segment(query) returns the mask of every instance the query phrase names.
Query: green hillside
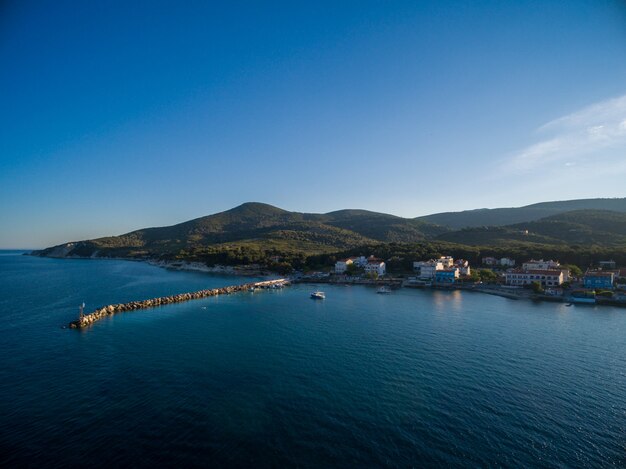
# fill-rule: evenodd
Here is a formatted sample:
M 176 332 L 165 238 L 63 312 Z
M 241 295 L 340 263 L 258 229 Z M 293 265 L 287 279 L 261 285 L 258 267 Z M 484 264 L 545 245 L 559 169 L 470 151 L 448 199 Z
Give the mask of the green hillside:
M 484 227 L 468 228 L 440 235 L 437 239 L 445 241 L 470 245 L 499 246 L 514 242 L 558 245 L 563 244 L 611 246 L 626 246 L 626 213 L 604 210 L 576 210 L 543 218 L 539 220 L 500 227 Z
M 152 258 L 157 257 L 200 257 L 222 251 L 242 250 L 258 252 L 298 252 L 306 255 L 336 251 L 373 242 L 416 242 L 448 230 L 430 223 L 362 210 L 346 210 L 324 214 L 311 214 L 287 211 L 270 205 L 258 203 L 247 203 L 230 210 L 167 227 L 142 229 L 118 236 L 105 237 L 42 250 L 39 255 L 59 256 Z
M 416 218 L 418 220 L 455 229 L 460 229 L 468 227 L 503 226 L 526 222 L 535 221 L 547 217 L 570 211 L 581 210 L 607 210 L 619 212 L 626 212 L 626 198 L 599 198 L 595 199 L 586 199 L 538 203 L 522 207 L 512 208 L 479 209 L 456 212 L 445 212 Z
M 576 210 L 504 226 L 469 227 L 454 231 L 419 219 L 407 219 L 391 215 L 363 210 L 344 210 L 322 214 L 291 212 L 266 204 L 246 203 L 234 209 L 167 227 L 142 229 L 125 234 L 65 244 L 46 249 L 33 254 L 54 257 L 117 257 L 143 259 L 183 260 L 226 265 L 261 264 L 278 271 L 288 271 L 292 268 L 330 265 L 336 257 L 349 253 L 360 254 L 381 253 L 385 259 L 402 258 L 405 267 L 413 260 L 444 250 L 476 260 L 485 253 L 511 256 L 521 260 L 527 257 L 558 256 L 588 263 L 600 256 L 610 255 L 620 259 L 626 255 L 626 213 L 619 211 L 597 210 Z

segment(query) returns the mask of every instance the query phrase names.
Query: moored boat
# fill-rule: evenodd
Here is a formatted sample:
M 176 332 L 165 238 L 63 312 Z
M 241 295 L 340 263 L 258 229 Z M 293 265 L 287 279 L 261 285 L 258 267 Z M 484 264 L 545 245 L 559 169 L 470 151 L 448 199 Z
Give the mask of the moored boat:
M 387 286 L 381 286 L 377 291 L 378 294 L 388 294 L 392 292 L 391 288 Z
M 315 291 L 310 294 L 310 297 L 313 299 L 325 299 L 325 293 L 321 291 Z

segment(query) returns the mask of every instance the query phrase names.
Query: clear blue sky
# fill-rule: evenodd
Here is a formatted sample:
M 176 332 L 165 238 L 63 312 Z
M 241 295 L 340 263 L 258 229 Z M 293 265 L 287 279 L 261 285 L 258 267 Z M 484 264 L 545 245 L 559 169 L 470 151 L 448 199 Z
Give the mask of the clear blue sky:
M 264 201 L 290 210 L 322 212 L 343 208 L 363 208 L 411 217 L 441 211 L 528 204 L 538 201 L 626 196 L 626 2 L 602 0 L 352 2 L 217 2 L 15 1 L 0 2 L 0 247 L 36 247 L 174 223 L 230 208 L 246 201 Z

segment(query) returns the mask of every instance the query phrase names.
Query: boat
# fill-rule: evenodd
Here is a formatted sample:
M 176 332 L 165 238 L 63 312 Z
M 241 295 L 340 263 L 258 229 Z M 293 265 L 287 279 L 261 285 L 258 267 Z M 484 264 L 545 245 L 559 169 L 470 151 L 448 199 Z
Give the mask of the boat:
M 313 299 L 325 299 L 325 293 L 321 291 L 315 291 L 310 294 L 310 297 Z
M 388 294 L 392 292 L 391 288 L 387 286 L 381 286 L 377 291 L 378 294 Z

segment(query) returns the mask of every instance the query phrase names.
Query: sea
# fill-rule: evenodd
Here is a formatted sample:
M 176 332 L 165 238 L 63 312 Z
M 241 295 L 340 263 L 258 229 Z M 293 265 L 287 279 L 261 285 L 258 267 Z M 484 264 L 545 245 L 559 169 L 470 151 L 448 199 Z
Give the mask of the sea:
M 0 257 L 0 467 L 310 467 L 532 467 L 553 468 L 626 467 L 626 309 L 519 301 L 472 292 L 401 289 L 384 296 L 365 286 L 296 285 L 280 290 L 239 293 L 115 315 L 81 331 L 65 328 L 85 301 L 87 312 L 104 305 L 246 282 L 249 278 L 167 270 L 140 262 L 116 260 L 68 260 L 24 256 L 20 251 L 2 251 Z M 326 300 L 312 300 L 308 295 L 315 289 L 325 290 Z

